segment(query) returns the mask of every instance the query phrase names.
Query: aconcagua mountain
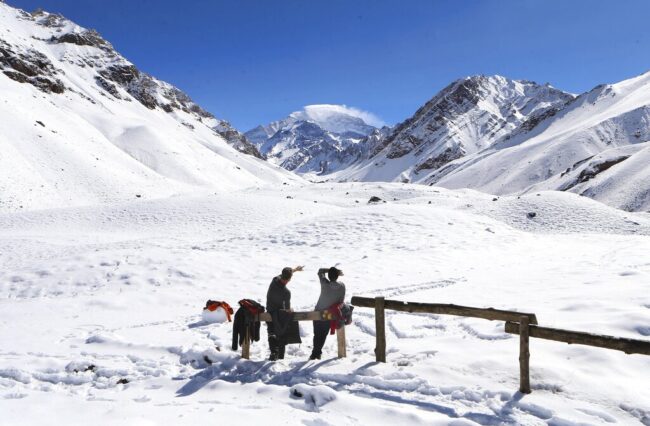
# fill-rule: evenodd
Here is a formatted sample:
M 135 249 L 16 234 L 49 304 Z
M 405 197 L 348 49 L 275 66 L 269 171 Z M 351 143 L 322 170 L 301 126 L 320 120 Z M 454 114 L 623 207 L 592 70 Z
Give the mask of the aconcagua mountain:
M 246 137 L 251 141 L 268 160 L 289 170 L 299 173 L 308 173 L 325 174 L 338 170 L 356 160 L 352 153 L 357 145 L 377 129 L 365 121 L 360 111 L 340 105 L 310 105 L 299 111 L 291 113 L 287 118 L 263 126 L 259 126 L 245 133 Z

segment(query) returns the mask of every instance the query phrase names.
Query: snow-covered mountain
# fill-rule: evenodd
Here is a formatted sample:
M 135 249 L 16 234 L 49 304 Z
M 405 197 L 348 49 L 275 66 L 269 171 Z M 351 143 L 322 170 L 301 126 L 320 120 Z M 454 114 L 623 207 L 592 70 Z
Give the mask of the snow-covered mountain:
M 546 85 L 542 86 L 531 82 L 509 80 L 502 77 L 470 77 L 456 81 L 439 93 L 411 117 L 384 135 L 375 135 L 372 143 L 363 140 L 359 145 L 367 151 L 357 156 L 354 163 L 330 174 L 331 179 L 345 181 L 396 181 L 420 183 L 451 188 L 472 188 L 498 195 L 544 190 L 571 191 L 622 209 L 635 211 L 650 210 L 650 101 L 650 72 L 616 84 L 601 85 L 577 97 Z
M 511 80 L 500 76 L 474 76 L 457 80 L 442 90 L 423 106 L 411 117 L 398 125 L 380 142 L 376 143 L 367 160 L 358 162 L 339 176 L 343 179 L 391 181 L 396 180 L 408 182 L 421 180 L 421 176 L 439 168 L 452 161 L 477 152 L 489 147 L 502 137 L 526 123 L 544 116 L 553 114 L 565 104 L 573 99 L 573 95 L 560 91 L 548 85 L 541 85 L 528 81 Z
M 496 194 L 522 193 L 547 189 L 570 191 L 584 195 L 626 210 L 650 210 L 650 151 L 647 146 L 650 139 L 650 72 L 616 84 L 601 85 L 580 96 L 553 115 L 546 117 L 523 131 L 515 132 L 490 148 L 450 164 L 427 177 L 421 182 L 453 188 L 468 187 Z
M 55 207 L 63 205 L 82 205 L 130 198 L 164 196 L 201 187 L 212 188 L 235 188 L 294 178 L 287 173 L 254 157 L 260 155 L 243 135 L 199 106 L 180 90 L 137 69 L 96 32 L 81 27 L 59 15 L 38 11 L 31 14 L 0 3 L 0 144 L 0 210 Z M 245 155 L 232 149 L 224 138 L 228 139 L 239 151 L 253 154 Z
M 356 146 L 377 128 L 365 121 L 375 121 L 373 117 L 361 111 L 341 105 L 310 105 L 300 111 L 294 112 L 282 120 L 273 122 L 265 126 L 260 125 L 244 134 L 269 161 L 286 169 L 301 173 L 310 173 L 324 174 L 343 168 L 358 158 L 354 156 Z

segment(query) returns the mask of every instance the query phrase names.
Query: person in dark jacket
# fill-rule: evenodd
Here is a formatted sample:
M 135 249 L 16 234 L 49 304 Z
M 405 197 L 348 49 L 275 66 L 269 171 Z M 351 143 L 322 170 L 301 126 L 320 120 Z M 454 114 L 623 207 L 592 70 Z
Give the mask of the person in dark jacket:
M 327 310 L 333 305 L 343 303 L 345 296 L 345 284 L 338 281 L 338 278 L 343 275 L 343 272 L 335 267 L 323 268 L 319 269 L 318 273 L 321 289 L 320 295 L 316 305 L 315 310 Z M 321 358 L 323 347 L 330 329 L 330 321 L 326 320 L 313 321 L 314 330 L 313 349 L 309 359 L 312 360 Z
M 303 266 L 298 266 L 294 268 L 288 267 L 283 268 L 281 274 L 273 278 L 271 283 L 267 292 L 266 309 L 272 315 L 282 310 L 287 311 L 291 311 L 291 293 L 287 286 L 291 279 L 294 272 L 298 272 L 303 270 Z M 284 358 L 286 340 L 280 338 L 276 332 L 276 327 L 273 322 L 267 322 L 268 338 L 270 353 L 270 360 L 273 361 Z

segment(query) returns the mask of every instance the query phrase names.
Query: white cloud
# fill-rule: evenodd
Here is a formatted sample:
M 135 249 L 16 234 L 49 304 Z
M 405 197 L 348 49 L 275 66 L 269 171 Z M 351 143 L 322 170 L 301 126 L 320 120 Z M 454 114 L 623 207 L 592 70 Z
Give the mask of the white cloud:
M 334 115 L 343 114 L 359 118 L 368 124 L 377 127 L 381 127 L 385 125 L 385 122 L 373 113 L 353 107 L 349 107 L 345 105 L 340 105 L 323 104 L 319 105 L 311 105 L 304 107 L 304 112 L 305 116 L 319 122 L 324 122 Z

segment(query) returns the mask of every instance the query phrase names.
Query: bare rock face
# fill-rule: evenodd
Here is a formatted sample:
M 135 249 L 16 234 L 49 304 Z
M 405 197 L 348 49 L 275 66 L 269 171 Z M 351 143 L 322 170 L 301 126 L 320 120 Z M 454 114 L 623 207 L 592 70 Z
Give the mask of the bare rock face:
M 456 147 L 450 147 L 441 153 L 441 154 L 426 158 L 425 160 L 417 164 L 414 170 L 415 173 L 425 170 L 434 170 L 439 168 L 452 161 L 462 157 L 464 154 L 462 148 Z
M 37 22 L 37 24 L 50 28 L 61 28 L 65 26 L 68 21 L 65 17 L 60 14 L 46 12 L 41 8 L 35 9 L 35 11 L 28 15 Z
M 46 56 L 39 52 L 32 49 L 22 52 L 15 51 L 6 43 L 0 40 L 0 68 L 6 76 L 17 82 L 30 84 L 46 93 L 63 93 L 65 89 L 63 84 L 56 76 L 58 72 Z
M 51 41 L 57 43 L 69 43 L 81 46 L 92 46 L 109 51 L 113 51 L 113 46 L 101 37 L 97 31 L 92 29 L 88 29 L 78 33 L 76 32 L 71 32 L 58 37 L 53 36 Z
M 121 86 L 138 101 L 149 109 L 154 109 L 158 106 L 164 106 L 158 103 L 154 94 L 156 92 L 157 86 L 151 77 L 142 73 L 133 65 L 114 65 L 98 71 L 99 75 L 104 79 L 99 81 L 100 86 L 111 93 L 111 85 L 106 81 L 113 81 Z
M 104 78 L 98 75 L 99 76 L 95 76 L 95 80 L 99 86 L 114 97 L 118 99 L 123 99 L 119 92 L 116 85 L 110 82 Z
M 611 159 L 597 163 L 592 164 L 590 167 L 584 169 L 579 175 L 578 180 L 581 183 L 585 182 L 593 178 L 599 174 L 607 170 L 613 166 L 629 158 L 629 155 L 621 156 L 620 157 Z
M 259 151 L 247 138 L 244 134 L 235 129 L 227 121 L 221 121 L 217 126 L 213 127 L 213 130 L 223 137 L 228 143 L 240 152 L 262 159 L 264 159 L 263 155 Z

